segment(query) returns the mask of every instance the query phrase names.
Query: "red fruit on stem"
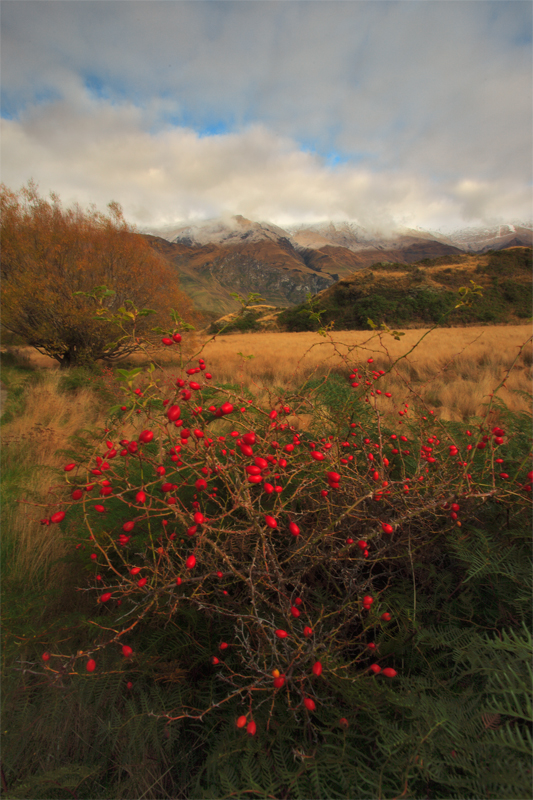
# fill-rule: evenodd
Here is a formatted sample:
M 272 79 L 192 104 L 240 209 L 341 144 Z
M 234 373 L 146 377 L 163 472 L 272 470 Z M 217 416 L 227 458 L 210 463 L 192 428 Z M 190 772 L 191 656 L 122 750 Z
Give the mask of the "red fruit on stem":
M 327 474 L 327 478 L 329 482 L 338 483 L 340 482 L 341 477 L 338 473 L 334 472 L 328 472 Z
M 196 559 L 194 555 L 191 555 L 187 558 L 186 563 L 186 568 L 188 569 L 192 569 L 195 567 L 196 563 Z
M 214 665 L 218 665 L 220 662 L 218 658 L 214 656 L 211 659 L 211 663 Z
M 340 724 L 341 728 L 346 729 L 349 727 L 349 723 L 347 719 L 345 718 L 340 718 L 339 721 L 339 726 Z
M 138 438 L 140 442 L 147 443 L 151 442 L 153 440 L 154 436 L 153 432 L 149 430 L 143 430 L 139 436 Z
M 166 415 L 170 422 L 175 421 L 181 416 L 181 408 L 177 405 L 171 405 L 167 410 Z
M 386 612 L 381 615 L 381 619 L 385 621 L 390 621 L 391 619 L 391 614 L 387 612 Z
M 142 578 L 137 582 L 137 586 L 140 588 L 142 588 L 146 585 L 147 581 L 147 578 Z
M 325 455 L 322 453 L 317 451 L 313 451 L 312 450 L 311 455 L 313 459 L 318 461 L 322 461 L 325 459 Z
M 394 669 L 388 667 L 382 670 L 382 674 L 386 676 L 387 677 L 394 677 L 398 674 L 397 673 Z
M 177 343 L 180 343 L 182 340 L 182 336 L 178 333 L 174 333 L 172 336 L 173 341 Z
M 102 603 L 108 602 L 111 598 L 112 597 L 112 593 L 110 592 L 106 592 L 100 596 L 99 601 Z
M 253 720 L 248 723 L 247 728 L 247 734 L 251 736 L 255 735 L 257 728 L 256 724 Z
M 236 722 L 236 726 L 239 728 L 243 728 L 247 723 L 247 717 L 245 715 L 239 716 Z
M 127 690 L 131 690 L 133 688 L 133 684 L 130 680 L 126 685 Z
M 394 529 L 393 530 L 393 526 L 387 523 L 381 523 L 381 524 L 383 532 L 386 534 L 392 534 Z
M 313 674 L 318 677 L 322 674 L 323 668 L 321 662 L 318 661 L 313 665 L 312 670 Z
M 272 516 L 266 515 L 265 516 L 265 522 L 267 526 L 273 529 L 277 528 L 277 521 Z
M 135 524 L 133 521 L 129 521 L 123 524 L 123 529 L 125 532 L 129 532 L 133 530 Z
M 314 701 L 310 698 L 305 697 L 303 702 L 304 702 L 305 707 L 310 711 L 314 711 L 316 709 L 316 705 Z
M 86 669 L 89 673 L 94 671 L 96 667 L 96 663 L 94 659 L 89 659 L 87 663 L 86 664 Z
M 136 497 L 135 495 L 136 502 L 140 503 L 144 503 L 146 500 L 146 496 L 145 492 L 141 490 L 142 491 L 137 492 Z
M 288 637 L 288 633 L 285 630 L 279 629 L 275 631 L 275 635 L 280 639 L 284 639 Z
M 294 522 L 290 522 L 289 525 L 289 529 L 292 535 L 296 537 L 300 535 L 300 529 Z
M 122 648 L 122 653 L 124 657 L 128 658 L 132 655 L 133 651 L 131 647 L 127 645 L 123 645 Z
M 285 683 L 285 677 L 283 676 L 279 676 L 275 678 L 274 678 L 273 682 L 274 688 L 278 689 L 283 687 Z
M 291 613 L 293 617 L 297 618 L 299 617 L 301 613 L 298 608 L 294 607 L 296 606 L 291 606 Z
M 76 466 L 76 464 L 74 463 L 69 463 L 64 466 L 64 470 L 65 472 L 69 472 L 73 470 Z
M 363 601 L 364 604 L 367 605 L 371 605 L 374 601 L 374 600 L 371 596 L 367 595 L 368 596 L 364 596 Z
M 303 633 L 306 638 L 310 638 L 313 634 L 313 629 L 307 626 L 305 626 L 303 632 Z
M 58 523 L 62 521 L 65 517 L 65 512 L 61 511 L 59 511 L 51 515 L 50 520 L 51 523 Z
M 45 662 L 50 660 L 50 655 L 47 651 L 42 654 L 42 660 L 45 661 Z
M 193 517 L 194 522 L 197 526 L 203 523 L 205 519 L 204 515 L 200 512 L 196 512 Z
M 381 667 L 377 664 L 373 664 L 370 666 L 370 670 L 375 674 L 379 674 L 377 673 L 381 672 Z

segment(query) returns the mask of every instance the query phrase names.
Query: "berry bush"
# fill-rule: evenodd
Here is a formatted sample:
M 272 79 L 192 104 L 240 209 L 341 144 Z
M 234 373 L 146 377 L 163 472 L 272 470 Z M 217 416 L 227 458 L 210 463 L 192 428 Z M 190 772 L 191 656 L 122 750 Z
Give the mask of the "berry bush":
M 354 350 L 345 357 L 345 370 L 307 383 L 299 392 L 261 391 L 256 396 L 217 382 L 200 353 L 176 370 L 117 370 L 124 387 L 123 402 L 110 409 L 108 426 L 96 443 L 80 447 L 62 467 L 41 521 L 44 535 L 53 536 L 58 526 L 69 531 L 87 576 L 79 590 L 94 602 L 85 640 L 72 651 L 47 642 L 36 670 L 50 690 L 109 681 L 126 700 L 128 712 L 115 725 L 142 725 L 160 749 L 169 774 L 145 796 L 224 797 L 488 797 L 501 790 L 514 797 L 526 796 L 530 714 L 526 711 L 530 601 L 527 556 L 532 473 L 528 419 L 507 413 L 494 394 L 488 401 L 485 417 L 470 424 L 444 423 L 412 396 L 395 397 L 387 390 L 387 374 Z M 165 346 L 181 349 L 183 332 L 175 331 L 162 339 Z M 154 700 L 157 686 L 171 687 L 166 699 Z M 499 767 L 504 752 L 508 768 Z

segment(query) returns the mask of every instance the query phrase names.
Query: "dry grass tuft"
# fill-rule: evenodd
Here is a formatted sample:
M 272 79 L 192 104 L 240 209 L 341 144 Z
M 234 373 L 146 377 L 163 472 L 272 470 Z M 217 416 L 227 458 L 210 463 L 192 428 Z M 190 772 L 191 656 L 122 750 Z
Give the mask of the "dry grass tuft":
M 2 474 L 20 489 L 18 500 L 26 499 L 29 503 L 5 504 L 3 514 L 3 533 L 6 538 L 13 538 L 15 544 L 10 555 L 10 573 L 30 583 L 43 574 L 47 576 L 47 581 L 62 578 L 65 567 L 57 563 L 67 552 L 68 544 L 59 527 L 46 527 L 39 524 L 40 519 L 48 515 L 48 511 L 32 503 L 45 501 L 48 496 L 53 504 L 53 495 L 49 494 L 50 485 L 57 481 L 58 451 L 68 447 L 70 437 L 80 430 L 104 424 L 101 408 L 90 388 L 82 389 L 74 396 L 60 393 L 58 386 L 61 375 L 57 370 L 49 370 L 41 383 L 26 387 L 24 414 L 6 423 L 2 429 Z M 58 507 L 51 507 L 51 512 Z

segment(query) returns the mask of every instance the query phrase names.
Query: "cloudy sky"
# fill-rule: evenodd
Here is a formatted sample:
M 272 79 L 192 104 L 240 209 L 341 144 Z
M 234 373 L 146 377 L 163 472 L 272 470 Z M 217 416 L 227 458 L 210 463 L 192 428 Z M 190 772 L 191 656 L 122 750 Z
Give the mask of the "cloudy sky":
M 1 0 L 2 182 L 16 190 L 33 177 L 43 194 L 56 190 L 66 204 L 105 206 L 112 199 L 122 204 L 127 219 L 142 229 L 235 214 L 284 225 L 350 218 L 371 226 L 405 225 L 444 230 L 499 221 L 529 221 L 532 216 L 532 85 L 532 4 L 527 0 L 238 0 Z

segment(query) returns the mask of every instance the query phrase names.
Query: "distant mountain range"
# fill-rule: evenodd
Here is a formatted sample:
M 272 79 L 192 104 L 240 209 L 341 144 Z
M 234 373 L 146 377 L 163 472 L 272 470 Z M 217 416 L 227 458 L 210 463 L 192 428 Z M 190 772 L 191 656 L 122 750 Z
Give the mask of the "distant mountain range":
M 229 293 L 236 292 L 244 296 L 251 292 L 259 293 L 270 305 L 291 306 L 304 302 L 309 293 L 313 295 L 351 274 L 375 263 L 392 262 L 408 264 L 441 256 L 451 256 L 463 253 L 481 253 L 519 245 L 532 246 L 533 232 L 531 226 L 508 224 L 491 229 L 471 228 L 444 235 L 436 232 L 405 229 L 386 234 L 371 231 L 353 222 L 327 222 L 305 226 L 293 226 L 283 229 L 272 224 L 256 222 L 238 215 L 227 219 L 217 219 L 144 234 L 156 250 L 173 263 L 179 274 L 181 287 L 191 298 L 199 310 L 221 315 L 235 310 L 239 305 Z

